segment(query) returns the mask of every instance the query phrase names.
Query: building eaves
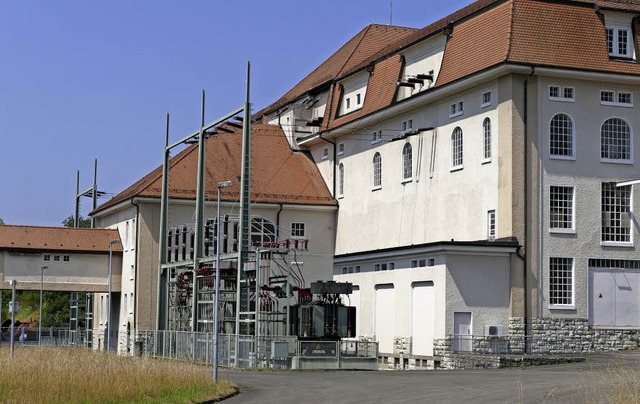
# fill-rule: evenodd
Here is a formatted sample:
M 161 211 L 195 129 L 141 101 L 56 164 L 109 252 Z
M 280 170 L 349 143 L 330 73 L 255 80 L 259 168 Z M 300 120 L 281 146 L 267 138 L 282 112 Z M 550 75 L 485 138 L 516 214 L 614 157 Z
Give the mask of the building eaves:
M 355 258 L 361 256 L 369 256 L 375 254 L 387 255 L 394 252 L 408 252 L 414 250 L 420 250 L 429 249 L 434 250 L 452 248 L 503 248 L 515 251 L 519 248 L 520 244 L 516 238 L 505 238 L 503 239 L 497 239 L 493 241 L 486 240 L 468 241 L 442 241 L 427 243 L 407 245 L 396 247 L 387 248 L 335 255 L 334 259 L 339 260 L 349 258 Z

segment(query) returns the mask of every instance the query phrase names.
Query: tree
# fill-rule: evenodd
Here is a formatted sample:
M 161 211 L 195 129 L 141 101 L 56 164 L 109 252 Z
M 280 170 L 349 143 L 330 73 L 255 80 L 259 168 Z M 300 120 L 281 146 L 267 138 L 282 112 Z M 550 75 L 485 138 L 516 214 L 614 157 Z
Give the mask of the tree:
M 70 215 L 62 221 L 63 226 L 66 227 L 75 227 L 75 217 L 74 215 Z M 80 215 L 79 220 L 79 227 L 82 228 L 90 228 L 91 226 L 91 219 L 89 218 L 85 218 Z
M 5 224 L 2 218 L 0 218 L 0 225 L 4 225 Z

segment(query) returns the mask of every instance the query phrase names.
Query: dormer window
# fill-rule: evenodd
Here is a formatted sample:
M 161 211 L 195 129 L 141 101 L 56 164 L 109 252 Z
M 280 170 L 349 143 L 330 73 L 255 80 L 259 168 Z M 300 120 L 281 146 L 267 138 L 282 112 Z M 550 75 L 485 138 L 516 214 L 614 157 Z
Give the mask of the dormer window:
M 607 46 L 609 55 L 613 57 L 630 58 L 632 57 L 630 39 L 630 31 L 629 27 L 611 26 L 606 27 Z
M 605 37 L 608 53 L 611 58 L 631 59 L 635 59 L 635 50 L 634 37 L 632 29 L 634 13 L 616 11 L 601 9 L 599 12 L 603 15 L 605 23 Z

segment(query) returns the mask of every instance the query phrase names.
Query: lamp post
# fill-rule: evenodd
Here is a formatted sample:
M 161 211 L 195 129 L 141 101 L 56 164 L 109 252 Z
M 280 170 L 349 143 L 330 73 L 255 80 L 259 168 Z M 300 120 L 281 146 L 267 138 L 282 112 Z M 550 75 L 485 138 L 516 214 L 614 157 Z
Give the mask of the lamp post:
M 228 188 L 232 186 L 231 180 L 217 183 L 217 216 L 216 227 L 217 225 L 216 234 L 216 261 L 215 284 L 214 309 L 214 335 L 213 374 L 214 382 L 217 382 L 218 378 L 218 347 L 219 325 L 219 293 L 220 271 L 220 248 L 221 238 L 220 233 L 221 229 L 220 222 L 220 206 L 221 188 Z
M 111 240 L 109 246 L 109 261 L 108 284 L 108 300 L 107 327 L 106 346 L 108 353 L 110 350 L 110 345 L 111 323 L 112 323 L 111 318 L 112 294 L 112 266 L 113 244 L 120 243 L 119 239 Z
M 40 293 L 39 318 L 38 337 L 38 345 L 41 346 L 42 328 L 42 319 L 43 297 L 43 278 L 44 270 L 49 268 L 45 265 L 41 267 L 41 272 Z

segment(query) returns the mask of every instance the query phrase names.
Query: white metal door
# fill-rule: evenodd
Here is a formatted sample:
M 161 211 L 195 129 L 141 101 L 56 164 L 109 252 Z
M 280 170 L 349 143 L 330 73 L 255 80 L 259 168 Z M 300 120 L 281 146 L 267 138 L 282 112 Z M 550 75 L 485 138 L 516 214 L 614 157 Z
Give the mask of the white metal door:
M 472 313 L 468 312 L 454 312 L 454 351 L 470 352 L 472 345 Z
M 433 356 L 434 316 L 434 286 L 433 282 L 417 282 L 412 285 L 412 307 L 411 317 L 412 355 L 420 355 Z
M 640 326 L 640 272 L 633 270 L 615 270 L 599 268 L 590 268 L 589 285 L 589 324 L 596 326 L 623 326 L 636 327 Z
M 376 339 L 379 344 L 379 352 L 384 353 L 393 353 L 393 339 L 395 332 L 395 323 L 394 319 L 395 303 L 395 296 L 393 284 L 384 284 L 380 285 L 376 285 L 375 292 L 375 331 Z

